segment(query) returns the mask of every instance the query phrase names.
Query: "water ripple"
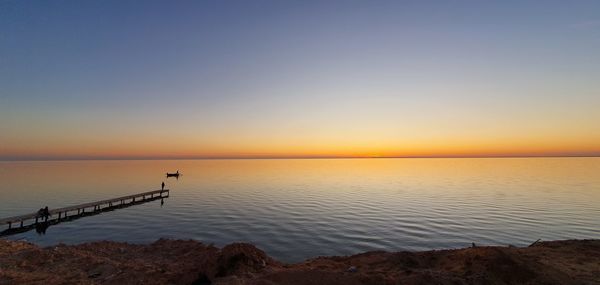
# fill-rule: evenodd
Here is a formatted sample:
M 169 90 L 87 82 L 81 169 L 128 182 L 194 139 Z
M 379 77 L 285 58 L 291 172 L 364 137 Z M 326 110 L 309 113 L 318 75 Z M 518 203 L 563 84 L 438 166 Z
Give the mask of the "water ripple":
M 419 250 L 464 247 L 472 243 L 526 245 L 537 239 L 600 238 L 600 168 L 600 159 L 431 159 L 361 160 L 258 160 L 134 161 L 0 164 L 0 179 L 8 186 L 0 192 L 0 216 L 8 216 L 29 211 L 43 205 L 54 207 L 85 202 L 147 190 L 164 172 L 164 168 L 186 170 L 182 179 L 167 181 L 172 191 L 162 208 L 158 201 L 106 213 L 50 227 L 45 236 L 30 232 L 11 237 L 49 246 L 58 242 L 75 243 L 104 239 L 142 243 L 149 242 L 161 237 L 186 239 L 190 238 L 217 245 L 238 241 L 253 242 L 276 258 L 286 261 L 296 261 L 320 255 L 345 255 L 370 250 Z M 105 184 L 103 177 L 113 177 L 112 181 L 122 181 L 123 185 Z M 15 179 L 26 174 L 30 179 Z

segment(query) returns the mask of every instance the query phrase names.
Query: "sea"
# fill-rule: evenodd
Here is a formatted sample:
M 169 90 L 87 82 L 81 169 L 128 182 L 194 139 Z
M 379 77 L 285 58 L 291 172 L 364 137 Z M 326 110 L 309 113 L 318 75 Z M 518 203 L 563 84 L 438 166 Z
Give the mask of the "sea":
M 0 218 L 30 213 L 47 206 L 51 209 L 160 189 L 162 181 L 170 191 L 169 197 L 52 225 L 43 232 L 35 230 L 1 237 L 6 239 L 27 241 L 46 247 L 62 243 L 75 244 L 103 240 L 145 244 L 161 239 L 192 239 L 217 246 L 238 242 L 252 243 L 276 259 L 292 263 L 319 256 L 348 255 L 377 250 L 394 251 L 413 251 L 458 248 L 476 245 L 526 246 L 537 240 L 584 239 L 600 239 L 600 158 L 374 158 L 352 159 L 238 159 L 162 160 L 0 161 Z M 178 171 L 183 174 L 178 178 L 166 177 L 164 173 Z M 0 232 L 8 227 L 0 224 Z

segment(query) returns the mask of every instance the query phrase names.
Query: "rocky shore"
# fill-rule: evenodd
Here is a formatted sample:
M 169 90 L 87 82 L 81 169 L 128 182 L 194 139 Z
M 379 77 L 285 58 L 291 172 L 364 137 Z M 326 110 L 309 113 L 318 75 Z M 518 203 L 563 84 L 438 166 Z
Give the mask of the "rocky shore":
M 281 263 L 271 258 L 253 245 L 238 243 L 219 248 L 191 240 L 161 240 L 148 245 L 141 245 L 104 241 L 71 246 L 61 245 L 45 248 L 24 242 L 0 240 L 0 284 L 233 284 L 469 284 L 600 284 L 600 240 L 576 240 L 541 242 L 525 248 L 490 246 L 459 249 L 418 252 L 370 252 L 344 257 L 319 257 L 294 264 Z

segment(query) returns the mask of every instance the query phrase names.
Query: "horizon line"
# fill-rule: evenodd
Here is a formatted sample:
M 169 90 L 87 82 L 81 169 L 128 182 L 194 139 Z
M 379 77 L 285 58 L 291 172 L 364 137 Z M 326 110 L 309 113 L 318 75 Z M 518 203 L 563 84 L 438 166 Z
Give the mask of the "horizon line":
M 167 157 L 79 157 L 60 157 L 56 158 L 50 157 L 45 158 L 41 157 L 27 158 L 0 158 L 0 162 L 24 162 L 47 161 L 89 161 L 132 160 L 130 161 L 139 160 L 266 160 L 289 159 L 423 159 L 427 158 L 431 159 L 442 158 L 527 158 L 593 158 L 600 157 L 600 154 L 567 154 L 563 155 L 448 155 L 416 156 L 213 156 Z

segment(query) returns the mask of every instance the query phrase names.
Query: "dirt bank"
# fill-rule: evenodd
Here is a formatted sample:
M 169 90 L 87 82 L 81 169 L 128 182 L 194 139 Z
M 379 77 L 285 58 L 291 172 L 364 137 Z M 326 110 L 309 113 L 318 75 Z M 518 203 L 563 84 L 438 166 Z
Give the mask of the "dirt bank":
M 600 284 L 600 240 L 577 240 L 542 242 L 526 248 L 504 247 L 479 247 L 451 250 L 416 252 L 371 252 L 345 257 L 319 257 L 295 264 L 284 264 L 270 258 L 264 252 L 249 244 L 231 244 L 221 249 L 195 241 L 161 240 L 149 245 L 136 245 L 106 241 L 70 246 L 61 245 L 47 248 L 42 248 L 28 243 L 0 240 L 0 284 L 233 284 L 464 284 Z

